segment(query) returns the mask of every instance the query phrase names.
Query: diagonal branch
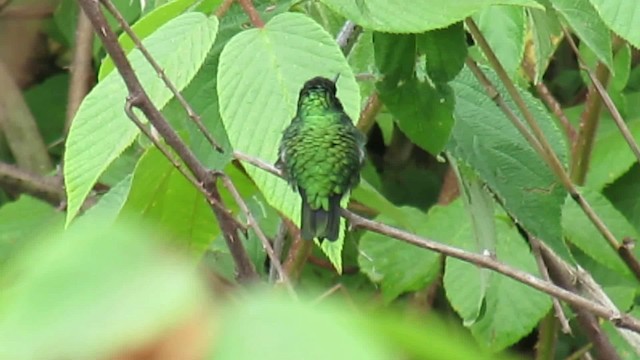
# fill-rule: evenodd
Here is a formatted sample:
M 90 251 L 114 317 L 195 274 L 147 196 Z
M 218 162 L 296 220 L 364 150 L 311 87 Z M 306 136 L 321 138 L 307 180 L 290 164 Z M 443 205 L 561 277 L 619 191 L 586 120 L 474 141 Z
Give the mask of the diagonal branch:
M 510 96 L 525 119 L 528 129 L 499 95 L 495 87 L 483 73 L 481 69 L 472 61 L 468 61 L 467 64 L 491 97 L 512 122 L 530 144 L 540 155 L 567 191 L 573 200 L 578 204 L 606 241 L 620 256 L 623 261 L 639 281 L 640 279 L 640 265 L 635 257 L 629 256 L 615 236 L 595 211 L 590 204 L 579 191 L 546 138 L 532 113 L 502 65 L 475 23 L 471 18 L 467 18 L 465 22 L 468 28 L 476 42 L 486 56 L 489 62 L 506 88 Z
M 239 232 L 241 230 L 235 222 L 229 220 L 229 212 L 225 207 L 216 185 L 216 179 L 200 162 L 172 128 L 157 108 L 152 102 L 143 88 L 124 52 L 117 40 L 117 36 L 109 26 L 99 6 L 100 2 L 93 0 L 78 0 L 80 4 L 93 26 L 123 79 L 129 93 L 128 100 L 132 106 L 140 109 L 167 144 L 181 159 L 200 185 L 198 188 L 204 193 L 220 226 L 223 235 L 235 262 L 238 280 L 247 281 L 257 279 L 257 273 L 242 243 Z M 106 4 L 111 2 L 108 0 L 101 0 Z
M 347 210 L 342 209 L 341 214 L 352 226 L 361 228 L 391 237 L 419 247 L 433 251 L 471 263 L 484 268 L 490 269 L 575 306 L 582 308 L 597 316 L 610 321 L 619 327 L 626 328 L 640 333 L 640 320 L 595 302 L 543 280 L 522 270 L 516 269 L 496 260 L 490 256 L 474 253 L 427 239 L 397 228 L 364 218 Z M 250 164 L 277 176 L 282 177 L 281 172 L 272 165 L 237 151 L 233 155 L 238 160 Z

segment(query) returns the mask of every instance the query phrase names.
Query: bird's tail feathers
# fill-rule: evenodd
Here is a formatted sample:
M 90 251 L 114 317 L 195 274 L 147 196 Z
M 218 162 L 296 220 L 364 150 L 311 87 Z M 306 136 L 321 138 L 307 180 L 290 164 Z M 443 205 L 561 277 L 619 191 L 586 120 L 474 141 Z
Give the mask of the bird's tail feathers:
M 325 239 L 332 241 L 336 241 L 339 237 L 340 221 L 340 195 L 332 195 L 329 199 L 329 206 L 328 210 L 322 209 L 312 209 L 303 190 L 300 190 L 302 201 L 301 230 L 303 239 L 308 240 L 312 240 L 317 237 L 321 242 Z

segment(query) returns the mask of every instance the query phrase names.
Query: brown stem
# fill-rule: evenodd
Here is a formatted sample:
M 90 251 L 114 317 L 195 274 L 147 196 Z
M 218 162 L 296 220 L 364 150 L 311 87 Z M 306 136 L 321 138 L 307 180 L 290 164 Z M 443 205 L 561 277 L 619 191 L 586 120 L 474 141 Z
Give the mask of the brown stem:
M 615 309 L 610 308 L 573 293 L 525 272 L 502 263 L 491 257 L 471 252 L 444 244 L 371 220 L 367 219 L 343 209 L 340 214 L 351 223 L 352 227 L 357 227 L 395 238 L 418 247 L 430 250 L 468 262 L 484 268 L 490 269 L 566 302 L 584 309 L 602 318 L 613 322 L 616 326 L 629 329 L 640 333 L 640 321 Z M 282 177 L 281 172 L 272 165 L 261 160 L 236 151 L 234 157 L 239 160 L 255 166 L 277 176 Z
M 555 153 L 515 85 L 497 58 L 495 54 L 473 20 L 467 17 L 466 24 L 475 40 L 484 53 L 512 99 L 525 119 L 528 127 L 524 125 L 520 119 L 504 101 L 494 86 L 481 70 L 472 60 L 468 60 L 467 64 L 481 84 L 485 87 L 489 96 L 493 99 L 521 134 L 539 154 L 565 188 L 571 197 L 580 207 L 607 242 L 614 250 L 618 251 L 620 247 L 618 240 L 578 190 Z M 631 257 L 631 263 L 626 257 L 620 257 L 640 281 L 640 273 L 634 270 L 640 268 L 637 259 Z
M 620 358 L 617 352 L 604 331 L 601 327 L 598 319 L 589 311 L 579 306 L 571 306 L 574 312 L 582 330 L 592 343 L 595 351 L 600 359 L 608 359 L 615 360 Z M 565 269 L 566 264 L 564 264 L 553 254 L 546 250 L 548 249 L 538 242 L 543 259 L 549 270 L 549 274 L 555 283 L 559 284 L 563 288 L 573 293 L 578 292 L 573 283 L 573 278 L 569 275 L 569 271 Z
M 261 18 L 258 12 L 254 6 L 252 0 L 236 0 L 241 6 L 249 17 L 250 21 L 255 27 L 260 28 L 264 27 L 265 24 Z
M 200 162 L 172 128 L 157 108 L 153 104 L 140 83 L 123 50 L 118 43 L 116 35 L 108 25 L 106 20 L 99 7 L 99 2 L 92 0 L 79 0 L 80 5 L 91 21 L 96 33 L 100 38 L 107 52 L 113 60 L 129 92 L 128 99 L 131 105 L 140 109 L 169 146 L 182 160 L 201 186 L 219 224 L 225 240 L 235 261 L 238 280 L 243 281 L 249 281 L 257 278 L 257 273 L 244 247 L 240 237 L 238 225 L 229 219 L 229 212 L 224 205 L 213 176 Z M 102 0 L 108 6 L 109 0 Z
M 78 11 L 78 19 L 73 56 L 70 68 L 70 77 L 67 108 L 65 126 L 65 131 L 67 132 L 76 113 L 82 101 L 89 91 L 93 83 L 92 51 L 93 39 L 93 29 L 91 23 L 82 10 Z
M 48 177 L 42 177 L 21 169 L 13 165 L 2 163 L 0 161 L 0 188 L 18 192 L 19 193 L 25 193 L 48 202 L 57 207 L 61 205 L 65 199 L 64 191 L 59 179 Z
M 214 15 L 219 19 L 223 17 L 228 11 L 235 0 L 224 0 L 218 7 L 215 11 Z
M 282 218 L 293 240 L 286 260 L 283 265 L 286 272 L 290 279 L 297 280 L 299 277 L 308 257 L 311 253 L 313 243 L 312 241 L 304 240 L 301 235 L 300 230 L 290 219 Z
M 52 170 L 53 166 L 43 139 L 40 133 L 36 122 L 23 97 L 21 92 L 10 73 L 2 62 L 0 62 L 0 126 L 3 131 L 10 149 L 17 163 L 20 167 L 37 174 L 45 174 Z
M 103 1 L 103 2 L 108 11 L 114 16 L 122 28 L 134 43 L 138 49 L 163 81 L 165 85 L 173 94 L 186 112 L 187 115 L 198 128 L 213 149 L 221 153 L 223 152 L 222 148 L 214 139 L 204 125 L 200 117 L 173 84 L 165 74 L 164 71 L 151 55 L 138 37 L 117 9 L 110 0 Z
M 378 93 L 375 90 L 369 97 L 366 102 L 365 106 L 362 111 L 358 120 L 357 126 L 363 133 L 367 134 L 373 126 L 374 122 L 375 124 L 376 117 L 382 107 L 382 102 L 380 101 Z

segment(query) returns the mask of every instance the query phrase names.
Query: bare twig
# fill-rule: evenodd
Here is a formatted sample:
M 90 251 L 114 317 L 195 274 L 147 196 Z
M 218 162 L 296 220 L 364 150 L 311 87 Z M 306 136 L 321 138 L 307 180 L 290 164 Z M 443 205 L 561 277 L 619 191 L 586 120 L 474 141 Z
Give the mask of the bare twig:
M 283 269 L 281 264 L 279 258 L 274 251 L 269 241 L 243 199 L 229 177 L 222 173 L 216 174 L 221 177 L 223 184 L 232 196 L 239 207 L 244 214 L 247 220 L 248 226 L 253 229 L 260 240 L 271 262 L 271 264 L 276 270 L 282 282 L 293 297 L 297 297 L 287 275 Z
M 364 133 L 367 134 L 373 126 L 374 122 L 375 124 L 376 117 L 382 107 L 382 102 L 380 101 L 378 93 L 375 90 L 368 98 L 364 107 L 361 112 L 360 116 L 357 123 L 357 127 Z
M 36 121 L 24 100 L 21 92 L 5 65 L 0 60 L 0 88 L 3 92 L 0 96 L 0 127 L 3 131 L 10 149 L 17 163 L 20 167 L 37 174 L 44 174 L 52 170 L 53 166 L 45 144 L 38 129 Z
M 352 22 L 353 21 L 347 20 L 343 26 L 337 36 L 336 41 L 345 56 L 350 53 L 358 38 L 362 31 L 362 27 L 359 26 Z
M 283 263 L 281 262 L 285 239 L 287 232 L 287 228 L 283 221 L 280 221 L 278 228 L 278 230 L 273 242 L 273 246 L 275 255 L 278 261 L 277 260 L 278 265 Z M 273 282 L 276 280 L 277 272 L 275 267 L 272 263 L 270 266 L 269 277 L 270 281 Z
M 600 359 L 619 359 L 617 352 L 601 327 L 599 322 L 593 313 L 582 307 L 571 304 L 581 329 L 589 339 L 594 347 L 594 351 L 598 354 Z M 556 255 L 543 243 L 538 241 L 537 244 L 545 263 L 549 269 L 549 273 L 554 282 L 573 293 L 577 292 L 576 287 L 573 282 L 572 269 Z M 534 243 L 537 240 L 533 239 Z M 617 312 L 617 309 L 612 310 Z
M 218 7 L 215 11 L 214 15 L 219 19 L 223 17 L 227 12 L 228 11 L 235 0 L 224 0 Z
M 252 0 L 236 0 L 241 6 L 245 12 L 249 17 L 250 21 L 255 27 L 260 28 L 264 27 L 265 24 L 261 18 L 258 12 L 254 6 Z
M 93 81 L 92 56 L 93 34 L 93 29 L 91 23 L 82 10 L 78 11 L 78 19 L 73 53 L 73 57 L 70 68 L 70 76 L 67 108 L 65 126 L 66 132 L 70 127 L 73 119 L 82 101 L 89 91 Z
M 186 112 L 188 116 L 196 125 L 213 149 L 221 153 L 223 151 L 221 146 L 216 142 L 204 125 L 200 117 L 182 95 L 165 74 L 164 71 L 151 55 L 111 1 L 107 0 L 108 1 L 102 1 L 106 8 L 116 19 L 122 28 L 134 43 L 138 49 L 163 81 L 167 87 L 177 99 Z
M 534 237 L 530 234 L 529 234 L 532 250 L 540 273 L 543 279 L 547 281 L 551 282 L 551 280 L 547 266 L 545 263 L 541 253 L 540 246 L 540 241 Z M 566 334 L 572 334 L 571 328 L 568 320 L 563 310 L 561 305 L 557 299 L 553 297 L 552 301 L 556 319 L 560 324 L 562 332 Z
M 640 332 L 640 321 L 616 310 L 611 309 L 543 280 L 523 271 L 513 268 L 498 261 L 489 256 L 473 253 L 428 239 L 410 233 L 381 223 L 367 219 L 343 209 L 341 213 L 350 223 L 354 227 L 358 227 L 395 238 L 416 246 L 430 250 L 468 262 L 484 268 L 490 269 L 512 278 L 522 283 L 576 306 L 584 309 L 598 316 L 611 321 L 617 326 Z M 239 160 L 255 166 L 277 176 L 283 177 L 281 172 L 274 166 L 261 160 L 236 151 L 233 156 Z
M 2 188 L 28 194 L 40 199 L 44 200 L 57 207 L 61 205 L 65 199 L 65 194 L 59 179 L 48 177 L 43 177 L 21 169 L 13 165 L 7 164 L 0 162 L 0 188 Z
M 590 79 L 595 90 L 604 102 L 614 121 L 618 127 L 625 140 L 636 157 L 636 158 L 640 163 L 640 148 L 633 137 L 626 123 L 605 88 L 598 75 L 586 66 L 585 62 L 582 57 L 577 46 L 566 29 L 562 29 L 565 31 L 565 37 L 577 58 L 581 69 L 587 74 Z
M 493 85 L 483 73 L 479 66 L 470 67 L 474 74 L 485 88 L 489 96 L 495 100 L 498 105 L 529 143 L 540 155 L 565 188 L 571 197 L 581 208 L 607 242 L 616 252 L 620 251 L 620 245 L 614 234 L 610 230 L 579 191 L 552 148 L 518 90 L 475 23 L 471 18 L 467 18 L 465 22 L 472 35 L 494 69 L 526 121 L 528 129 L 504 102 Z M 620 257 L 640 281 L 640 273 L 634 270 L 640 268 L 635 257 Z M 470 59 L 467 64 L 476 64 Z
M 118 43 L 116 35 L 108 25 L 106 20 L 100 9 L 99 2 L 95 0 L 78 0 L 81 6 L 91 21 L 106 50 L 113 60 L 129 92 L 128 100 L 132 106 L 140 109 L 169 146 L 181 159 L 204 190 L 205 195 L 218 221 L 223 235 L 235 262 L 238 280 L 249 281 L 257 278 L 257 272 L 246 251 L 239 236 L 240 229 L 236 222 L 230 220 L 230 213 L 224 205 L 215 183 L 215 179 L 200 162 L 172 128 L 157 108 L 153 104 L 140 83 L 123 50 Z M 109 0 L 103 0 L 102 3 L 109 3 Z

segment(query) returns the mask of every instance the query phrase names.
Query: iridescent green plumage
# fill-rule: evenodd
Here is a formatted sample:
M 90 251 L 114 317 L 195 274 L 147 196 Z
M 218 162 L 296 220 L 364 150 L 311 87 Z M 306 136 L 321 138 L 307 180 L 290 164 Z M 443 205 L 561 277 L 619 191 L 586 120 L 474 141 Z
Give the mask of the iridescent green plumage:
M 300 92 L 296 116 L 284 132 L 279 149 L 279 159 L 277 165 L 284 173 L 290 184 L 300 193 L 302 200 L 301 230 L 303 238 L 310 240 L 314 238 L 336 241 L 339 235 L 340 201 L 345 194 L 359 183 L 359 174 L 364 156 L 365 138 L 345 113 L 341 104 L 336 95 L 336 87 L 334 81 L 321 77 L 316 77 L 306 82 Z

